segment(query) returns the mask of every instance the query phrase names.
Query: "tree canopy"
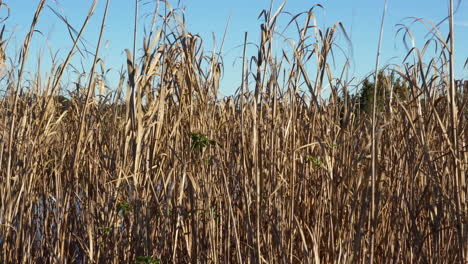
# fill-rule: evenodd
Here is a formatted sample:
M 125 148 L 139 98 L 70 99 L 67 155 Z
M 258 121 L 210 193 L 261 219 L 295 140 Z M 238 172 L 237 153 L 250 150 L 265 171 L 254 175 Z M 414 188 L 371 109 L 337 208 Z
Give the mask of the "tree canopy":
M 408 95 L 408 84 L 404 81 L 403 81 L 393 73 L 387 73 L 383 71 L 378 73 L 377 96 L 377 111 L 383 111 L 386 104 L 388 104 L 392 97 L 395 98 L 396 95 L 401 101 L 407 99 Z M 375 78 L 369 77 L 363 81 L 360 91 L 358 95 L 358 101 L 359 107 L 363 112 L 367 113 L 371 113 L 372 111 L 374 93 L 373 92 L 375 84 Z

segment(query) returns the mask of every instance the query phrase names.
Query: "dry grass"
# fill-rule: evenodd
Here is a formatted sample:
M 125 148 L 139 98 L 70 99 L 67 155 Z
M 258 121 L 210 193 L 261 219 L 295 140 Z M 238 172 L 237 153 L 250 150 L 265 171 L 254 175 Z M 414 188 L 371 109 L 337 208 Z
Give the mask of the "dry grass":
M 162 14 L 164 20 L 155 20 L 151 33 L 144 37 L 142 60 L 135 58 L 137 52 L 127 50 L 127 71 L 122 73 L 119 88 L 106 92 L 103 86 L 104 65 L 99 72 L 99 44 L 91 70 L 71 91 L 70 104 L 59 101 L 57 95 L 64 93 L 62 74 L 79 47 L 80 37 L 94 11 L 94 2 L 88 16 L 74 40 L 75 44 L 62 64 L 53 64 L 50 79 L 42 79 L 39 73 L 26 80 L 23 74 L 35 21 L 22 48 L 19 68 L 7 60 L 5 36 L 2 32 L 0 71 L 3 97 L 0 102 L 0 261 L 4 263 L 128 263 L 156 260 L 167 263 L 367 263 L 371 257 L 378 263 L 466 263 L 468 254 L 467 238 L 467 124 L 468 94 L 465 89 L 450 97 L 449 47 L 437 30 L 433 32 L 439 48 L 432 59 L 423 61 L 428 49 L 414 47 L 401 65 L 388 65 L 385 70 L 399 74 L 410 86 L 407 101 L 393 97 L 375 117 L 375 187 L 371 189 L 371 118 L 361 112 L 347 91 L 354 89 L 340 76 L 334 77 L 329 64 L 337 36 L 347 36 L 340 23 L 323 30 L 317 27 L 313 9 L 293 19 L 290 25 L 298 28 L 297 41 L 280 57 L 273 57 L 273 41 L 279 10 L 265 11 L 257 57 L 249 61 L 244 50 L 242 85 L 236 95 L 219 100 L 217 93 L 222 66 L 219 53 L 204 54 L 200 37 L 186 33 L 177 11 L 168 6 L 158 7 L 154 12 Z M 39 20 L 43 5 L 41 0 L 34 21 Z M 324 101 L 322 92 L 328 86 L 330 97 Z M 306 65 L 315 65 L 316 72 L 306 71 Z M 410 37 L 409 31 L 403 27 L 401 32 Z

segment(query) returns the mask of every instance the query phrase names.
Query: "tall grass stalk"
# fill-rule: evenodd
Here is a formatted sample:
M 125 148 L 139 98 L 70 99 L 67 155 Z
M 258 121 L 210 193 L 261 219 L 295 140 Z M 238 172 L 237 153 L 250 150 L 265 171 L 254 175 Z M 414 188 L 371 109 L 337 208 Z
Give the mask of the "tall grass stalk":
M 370 258 L 369 263 L 374 263 L 375 238 L 376 216 L 376 188 L 376 158 L 376 150 L 378 142 L 376 140 L 377 113 L 377 95 L 379 80 L 379 67 L 382 41 L 383 37 L 385 17 L 387 9 L 387 0 L 384 0 L 384 5 L 380 28 L 380 32 L 377 51 L 375 70 L 375 80 L 373 92 L 372 109 L 371 137 L 372 143 L 371 157 L 372 161 L 371 168 L 371 203 L 370 226 L 371 231 L 370 254 Z
M 454 0 L 449 0 L 449 19 L 450 35 L 449 66 L 449 80 L 450 84 L 449 86 L 450 90 L 449 95 L 450 95 L 451 129 L 451 133 L 454 149 L 452 160 L 452 165 L 454 169 L 454 198 L 456 203 L 457 223 L 457 237 L 459 245 L 459 253 L 462 257 L 460 259 L 460 263 L 463 263 L 465 259 L 464 255 L 468 252 L 467 237 L 464 235 L 466 226 L 462 224 L 462 220 L 460 219 L 463 215 L 461 209 L 466 202 L 466 196 L 464 195 L 464 191 L 461 187 L 465 177 L 460 174 L 458 138 L 458 121 L 457 96 L 457 92 L 455 84 L 455 72 L 454 68 L 455 62 L 455 42 L 454 19 Z

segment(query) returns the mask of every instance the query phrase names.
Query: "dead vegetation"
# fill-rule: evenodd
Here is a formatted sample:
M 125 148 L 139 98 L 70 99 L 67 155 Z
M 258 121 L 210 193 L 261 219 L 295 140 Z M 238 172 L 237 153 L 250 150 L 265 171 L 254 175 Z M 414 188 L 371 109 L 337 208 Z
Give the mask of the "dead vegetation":
M 282 8 L 264 11 L 257 56 L 250 59 L 243 55 L 242 85 L 235 95 L 220 100 L 217 95 L 222 63 L 218 52 L 204 53 L 202 39 L 185 31 L 179 12 L 160 1 L 156 9 L 153 30 L 144 37 L 141 60 L 136 58 L 136 48 L 127 51 L 127 71 L 121 75 L 120 85 L 114 90 L 106 90 L 102 81 L 104 65 L 99 70 L 99 44 L 90 71 L 80 76 L 68 102 L 57 95 L 64 94 L 62 75 L 79 47 L 80 37 L 95 9 L 94 1 L 88 17 L 75 35 L 73 48 L 61 63 L 52 65 L 51 79 L 42 79 L 40 73 L 27 80 L 23 74 L 35 22 L 24 42 L 18 68 L 3 59 L 1 65 L 0 154 L 0 258 L 2 263 L 267 263 L 367 263 L 370 258 L 381 263 L 467 263 L 467 194 L 466 171 L 468 158 L 467 91 L 462 90 L 450 97 L 449 46 L 437 29 L 432 28 L 434 37 L 426 45 L 438 43 L 434 58 L 427 60 L 429 49 L 412 47 L 401 65 L 389 65 L 383 70 L 399 75 L 408 85 L 408 96 L 404 101 L 394 95 L 375 115 L 375 186 L 371 184 L 371 118 L 362 113 L 350 94 L 354 88 L 340 75 L 335 76 L 330 66 L 337 36 L 347 37 L 340 22 L 323 30 L 317 26 L 313 9 L 294 17 L 288 26 L 297 28 L 296 42 L 285 40 L 291 51 L 275 58 L 272 47 L 277 20 Z M 41 0 L 34 21 L 39 19 L 44 6 Z M 2 33 L 1 52 L 9 44 Z M 402 27 L 402 33 L 408 38 L 408 28 Z M 392 94 L 390 85 L 382 88 Z

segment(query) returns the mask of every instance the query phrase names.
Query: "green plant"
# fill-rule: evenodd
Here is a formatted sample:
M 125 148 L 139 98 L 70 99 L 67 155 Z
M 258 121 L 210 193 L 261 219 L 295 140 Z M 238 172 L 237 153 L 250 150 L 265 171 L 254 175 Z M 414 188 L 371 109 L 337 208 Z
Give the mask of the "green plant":
M 325 168 L 321 160 L 317 158 L 311 157 L 313 156 L 309 156 L 306 158 L 308 162 L 311 162 L 313 167 L 316 168 L 320 168 L 325 169 Z
M 406 100 L 408 96 L 408 83 L 400 78 L 396 77 L 396 73 L 391 73 L 389 74 L 381 70 L 378 74 L 377 95 L 377 102 L 376 100 L 377 109 L 379 112 L 383 111 L 385 104 L 389 103 L 391 91 L 389 90 L 392 89 L 394 94 L 399 100 Z M 360 109 L 370 115 L 372 109 L 373 99 L 374 98 L 373 91 L 375 84 L 375 80 L 372 80 L 370 76 L 364 80 L 361 87 L 358 99 L 359 107 Z
M 138 256 L 136 259 L 136 264 L 159 264 L 161 260 L 147 256 Z
M 208 147 L 208 146 L 216 144 L 217 143 L 213 140 L 210 140 L 206 135 L 199 133 L 192 133 L 191 136 L 192 142 L 191 147 L 191 151 L 196 150 L 200 153 L 202 153 L 204 148 Z
M 132 209 L 131 205 L 126 201 L 124 201 L 117 204 L 116 209 L 118 213 L 121 217 L 125 216 L 128 211 L 129 213 Z

